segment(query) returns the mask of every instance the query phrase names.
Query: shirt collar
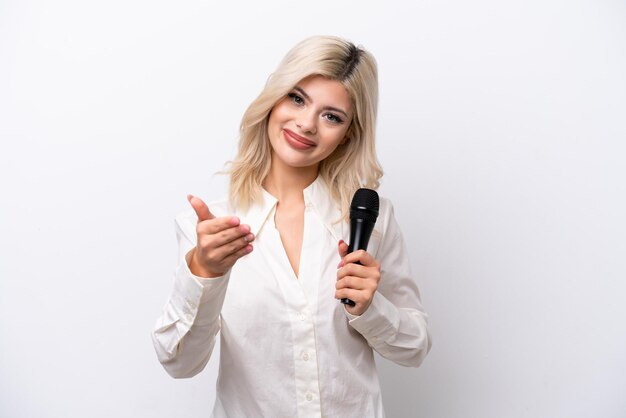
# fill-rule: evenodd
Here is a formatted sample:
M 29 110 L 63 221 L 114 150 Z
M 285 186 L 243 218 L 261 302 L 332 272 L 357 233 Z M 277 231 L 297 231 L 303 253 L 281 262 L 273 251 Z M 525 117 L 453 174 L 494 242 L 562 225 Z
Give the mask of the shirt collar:
M 333 236 L 337 240 L 344 238 L 345 224 L 341 218 L 341 211 L 339 206 L 332 198 L 326 183 L 319 175 L 313 182 L 303 190 L 305 207 L 315 212 L 321 221 Z M 254 204 L 241 216 L 243 221 L 249 225 L 255 236 L 259 234 L 274 212 L 275 207 L 278 202 L 276 198 L 264 189 L 262 189 L 262 201 Z

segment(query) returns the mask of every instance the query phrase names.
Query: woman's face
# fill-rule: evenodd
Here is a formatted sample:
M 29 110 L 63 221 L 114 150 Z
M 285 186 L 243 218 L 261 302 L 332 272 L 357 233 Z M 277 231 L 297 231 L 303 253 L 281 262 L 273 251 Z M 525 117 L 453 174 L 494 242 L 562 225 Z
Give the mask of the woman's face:
M 279 162 L 291 167 L 304 168 L 317 167 L 319 163 L 333 152 L 339 144 L 343 142 L 353 117 L 352 103 L 346 90 L 340 82 L 320 76 L 311 76 L 300 81 L 289 94 L 275 105 L 270 115 L 268 125 L 268 133 L 273 152 L 273 159 L 278 158 Z

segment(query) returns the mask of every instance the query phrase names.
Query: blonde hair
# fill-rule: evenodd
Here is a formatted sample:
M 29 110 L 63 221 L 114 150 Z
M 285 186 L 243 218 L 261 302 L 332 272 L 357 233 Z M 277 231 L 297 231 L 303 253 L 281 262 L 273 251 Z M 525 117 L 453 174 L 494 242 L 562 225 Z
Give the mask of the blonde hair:
M 376 155 L 375 144 L 375 132 L 378 98 L 377 66 L 374 57 L 367 51 L 341 38 L 330 36 L 315 36 L 306 39 L 291 49 L 268 80 L 262 92 L 250 105 L 243 116 L 240 128 L 239 150 L 235 160 L 230 163 L 230 186 L 229 195 L 231 204 L 245 210 L 260 198 L 262 183 L 269 172 L 271 163 L 271 147 L 267 132 L 269 115 L 274 106 L 282 99 L 302 80 L 309 76 L 318 75 L 341 82 L 353 102 L 354 116 L 346 135 L 347 140 L 319 164 L 319 174 L 327 183 L 333 199 L 339 203 L 343 216 L 347 217 L 352 195 L 359 187 L 378 188 L 383 172 Z

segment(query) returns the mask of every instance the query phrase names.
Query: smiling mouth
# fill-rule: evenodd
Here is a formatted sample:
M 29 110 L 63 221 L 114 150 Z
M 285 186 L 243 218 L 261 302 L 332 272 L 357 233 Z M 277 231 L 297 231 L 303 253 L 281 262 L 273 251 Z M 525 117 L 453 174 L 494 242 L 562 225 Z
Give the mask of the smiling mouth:
M 290 143 L 298 148 L 303 149 L 313 148 L 318 144 L 304 137 L 298 135 L 288 129 L 283 129 L 284 135 L 285 137 Z

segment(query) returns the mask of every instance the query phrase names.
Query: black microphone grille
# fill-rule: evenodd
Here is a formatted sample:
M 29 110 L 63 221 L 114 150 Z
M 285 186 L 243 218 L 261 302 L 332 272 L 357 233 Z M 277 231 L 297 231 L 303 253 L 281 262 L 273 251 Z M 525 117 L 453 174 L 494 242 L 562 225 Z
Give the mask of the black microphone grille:
M 350 208 L 350 218 L 366 218 L 373 222 L 375 222 L 379 212 L 379 198 L 378 193 L 374 190 L 364 188 L 360 188 L 355 193 L 352 200 Z

